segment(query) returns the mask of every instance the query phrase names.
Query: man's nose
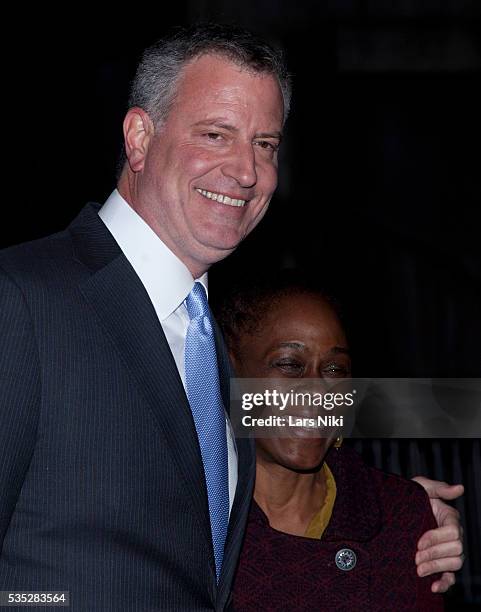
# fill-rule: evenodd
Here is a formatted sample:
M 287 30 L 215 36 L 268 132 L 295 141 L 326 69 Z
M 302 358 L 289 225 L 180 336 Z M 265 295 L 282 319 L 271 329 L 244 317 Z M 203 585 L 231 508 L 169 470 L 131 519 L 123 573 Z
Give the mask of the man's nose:
M 257 182 L 257 175 L 254 145 L 251 143 L 244 143 L 236 146 L 228 160 L 226 160 L 222 166 L 222 171 L 224 175 L 234 179 L 241 187 L 250 188 L 254 186 Z

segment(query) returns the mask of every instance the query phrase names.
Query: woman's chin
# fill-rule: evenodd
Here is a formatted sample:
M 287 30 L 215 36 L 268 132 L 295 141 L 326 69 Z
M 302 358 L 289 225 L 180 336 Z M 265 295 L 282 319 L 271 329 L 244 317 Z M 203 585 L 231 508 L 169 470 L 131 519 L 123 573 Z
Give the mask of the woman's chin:
M 322 448 L 312 449 L 312 452 L 308 452 L 310 449 L 303 448 L 302 451 L 297 454 L 291 454 L 285 458 L 284 465 L 289 469 L 300 472 L 310 472 L 319 471 L 327 450 L 323 445 Z

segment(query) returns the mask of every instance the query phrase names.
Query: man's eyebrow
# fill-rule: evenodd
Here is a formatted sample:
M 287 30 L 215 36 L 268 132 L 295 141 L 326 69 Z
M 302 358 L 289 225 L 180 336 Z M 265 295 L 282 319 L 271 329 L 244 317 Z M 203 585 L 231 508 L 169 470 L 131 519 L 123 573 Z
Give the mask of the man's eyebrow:
M 265 132 L 257 134 L 256 133 L 256 138 L 272 138 L 276 139 L 280 141 L 282 140 L 282 133 L 278 131 L 276 131 L 271 133 L 269 132 Z
M 238 133 L 239 129 L 236 127 L 221 120 L 217 119 L 211 120 L 202 120 L 194 124 L 193 127 L 217 127 L 228 131 L 232 133 Z M 255 138 L 273 138 L 282 141 L 282 133 L 279 131 L 275 131 L 273 132 L 263 132 L 256 134 Z
M 224 120 L 214 119 L 212 120 L 202 120 L 194 124 L 193 127 L 211 127 L 213 126 L 230 131 L 231 132 L 236 133 L 239 131 L 236 127 L 222 121 Z

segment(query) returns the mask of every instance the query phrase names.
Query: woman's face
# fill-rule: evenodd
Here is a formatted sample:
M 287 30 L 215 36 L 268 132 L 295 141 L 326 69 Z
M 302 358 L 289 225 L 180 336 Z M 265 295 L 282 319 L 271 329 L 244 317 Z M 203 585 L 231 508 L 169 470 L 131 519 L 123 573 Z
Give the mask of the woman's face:
M 237 375 L 244 378 L 316 378 L 320 379 L 349 378 L 351 374 L 351 365 L 346 336 L 338 318 L 331 306 L 322 298 L 315 294 L 297 294 L 287 296 L 275 301 L 272 307 L 267 310 L 254 334 L 242 336 L 232 357 Z M 260 438 L 256 440 L 258 460 L 270 463 L 275 463 L 295 471 L 315 470 L 320 464 L 333 439 L 305 437 L 284 437 L 282 438 Z

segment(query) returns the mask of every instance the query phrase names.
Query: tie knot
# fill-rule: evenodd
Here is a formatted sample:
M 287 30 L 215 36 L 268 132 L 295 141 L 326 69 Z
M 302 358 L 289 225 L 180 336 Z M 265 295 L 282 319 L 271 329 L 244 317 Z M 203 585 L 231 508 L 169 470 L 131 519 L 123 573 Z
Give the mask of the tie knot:
M 191 320 L 201 316 L 205 316 L 210 317 L 210 312 L 208 304 L 206 292 L 204 286 L 199 282 L 195 282 L 193 287 L 186 299 L 186 307 Z

